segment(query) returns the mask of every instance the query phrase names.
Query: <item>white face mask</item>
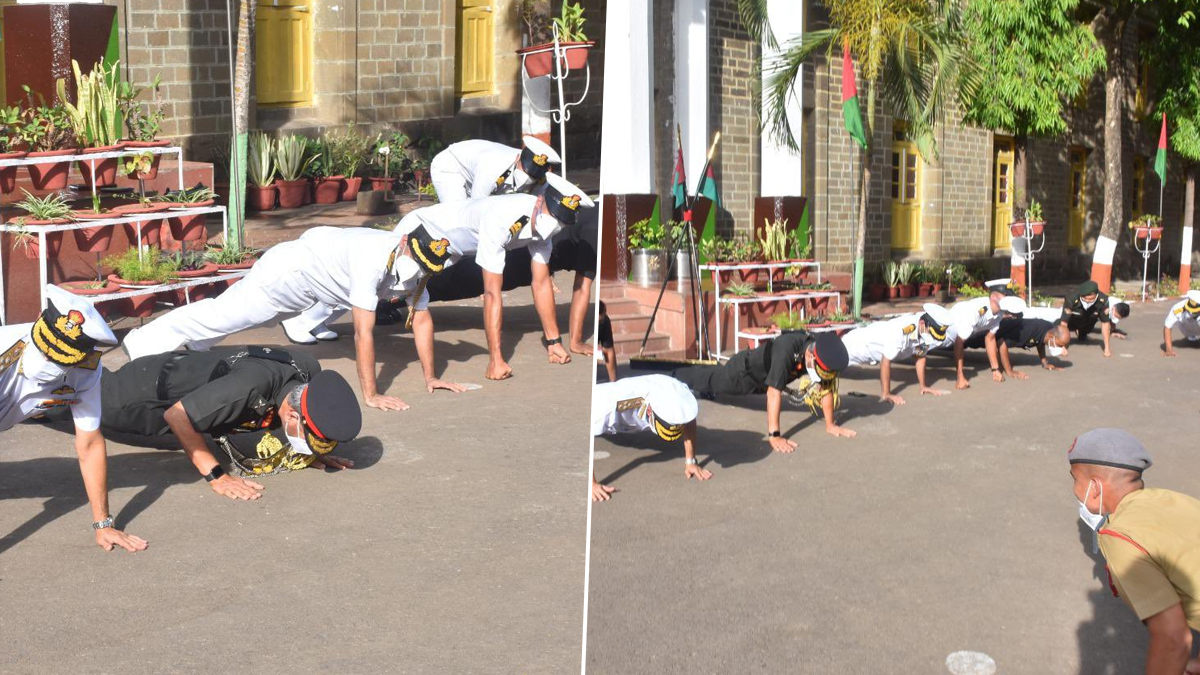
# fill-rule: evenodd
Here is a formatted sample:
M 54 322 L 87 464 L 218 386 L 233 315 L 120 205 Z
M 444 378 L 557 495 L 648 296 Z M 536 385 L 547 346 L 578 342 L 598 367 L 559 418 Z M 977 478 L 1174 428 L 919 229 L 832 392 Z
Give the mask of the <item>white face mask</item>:
M 812 383 L 822 382 L 816 370 L 813 366 L 806 366 L 806 371 Z
M 1080 301 L 1081 305 L 1083 306 L 1085 310 L 1090 308 L 1094 303 L 1095 305 L 1095 300 L 1091 301 L 1090 302 L 1081 298 Z
M 305 437 L 303 425 L 298 419 L 296 422 L 299 427 L 299 435 L 292 435 L 289 429 L 290 422 L 285 424 L 283 428 L 285 436 L 293 451 L 300 454 L 310 455 L 314 454 L 307 442 Z
M 39 383 L 48 383 L 63 378 L 66 373 L 66 368 L 50 361 L 37 349 L 32 345 L 28 345 L 22 353 L 21 366 L 21 373 L 26 377 Z
M 553 237 L 562 227 L 561 223 L 554 216 L 547 213 L 539 213 L 536 218 L 535 228 L 528 228 L 535 233 L 536 238 L 547 240 Z
M 1047 344 L 1047 352 L 1049 356 L 1054 357 L 1058 357 L 1063 353 L 1064 349 L 1060 346 L 1051 342 Z
M 1096 534 L 1103 526 L 1107 518 L 1103 513 L 1103 487 L 1101 483 L 1099 491 L 1100 495 L 1100 514 L 1090 512 L 1086 504 L 1086 501 L 1090 495 L 1091 484 L 1090 481 L 1085 496 L 1084 501 L 1079 501 L 1079 515 L 1081 520 Z M 1098 543 L 1097 538 L 1094 533 L 1093 541 L 1093 553 L 1098 552 Z

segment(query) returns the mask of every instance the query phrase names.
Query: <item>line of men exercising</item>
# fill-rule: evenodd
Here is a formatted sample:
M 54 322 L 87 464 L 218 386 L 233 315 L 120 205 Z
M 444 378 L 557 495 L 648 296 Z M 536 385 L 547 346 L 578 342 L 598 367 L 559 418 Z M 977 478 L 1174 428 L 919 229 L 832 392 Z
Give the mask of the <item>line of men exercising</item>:
M 1111 357 L 1111 340 L 1126 337 L 1116 326 L 1130 314 L 1129 304 L 1113 301 L 1090 280 L 1066 297 L 1062 308 L 1030 307 L 1016 295 L 1010 279 L 997 279 L 986 283 L 987 295 L 959 302 L 949 308 L 929 302 L 920 311 L 854 328 L 839 339 L 834 332 L 789 331 L 752 349 L 742 350 L 721 365 L 697 365 L 675 369 L 670 376 L 652 375 L 617 379 L 611 329 L 602 303 L 597 335 L 610 382 L 596 385 L 593 397 L 592 423 L 594 436 L 650 430 L 664 440 L 685 439 L 685 477 L 706 480 L 712 476 L 696 459 L 696 396 L 711 398 L 720 395 L 766 394 L 766 439 L 774 452 L 793 453 L 798 444 L 783 435 L 780 419 L 784 397 L 805 405 L 823 417 L 826 432 L 836 437 L 854 437 L 857 433 L 836 423 L 839 374 L 850 365 L 879 367 L 880 401 L 899 406 L 907 401 L 892 390 L 891 364 L 904 359 L 914 359 L 920 395 L 942 396 L 950 392 L 933 387 L 926 373 L 927 356 L 933 350 L 948 350 L 955 364 L 957 390 L 972 386 L 964 370 L 966 349 L 985 350 L 994 382 L 1028 379 L 1028 375 L 1013 367 L 1011 349 L 1036 350 L 1043 369 L 1058 370 L 1054 358 L 1067 355 L 1072 334 L 1081 342 L 1099 327 L 1104 357 Z M 1177 326 L 1190 343 L 1200 345 L 1200 291 L 1193 291 L 1170 308 L 1164 327 L 1164 356 L 1175 356 L 1170 333 Z M 594 501 L 608 500 L 614 490 L 592 478 L 592 492 Z
M 502 291 L 529 284 L 550 364 L 570 363 L 556 319 L 552 273 L 561 269 L 576 272 L 570 317 L 572 351 L 591 355 L 582 333 L 596 266 L 596 226 L 592 199 L 549 169 L 561 160 L 549 145 L 529 136 L 521 149 L 481 140 L 453 144 L 433 159 L 431 173 L 440 203 L 410 212 L 392 229 L 318 227 L 268 250 L 244 277 L 219 296 L 175 308 L 126 335 L 122 345 L 131 361 L 112 373 L 100 368 L 101 347 L 118 344 L 115 335 L 88 301 L 53 286 L 47 287 L 48 306 L 34 323 L 0 328 L 0 432 L 27 418 L 72 418 L 97 544 L 106 549 L 144 550 L 148 542 L 118 529 L 108 509 L 105 432 L 154 437 L 173 433 L 196 470 L 217 493 L 236 500 L 259 499 L 264 486 L 251 477 L 318 466 L 342 470 L 354 464 L 332 453 L 338 444 L 354 440 L 361 430 L 362 412 L 350 383 L 300 350 L 255 346 L 215 346 L 225 337 L 284 316 L 283 331 L 292 343 L 310 344 L 339 337 L 328 325 L 346 310 L 352 314 L 357 375 L 364 404 L 384 410 L 405 410 L 409 404 L 378 389 L 373 331 L 380 308 L 411 330 L 428 391 L 464 392 L 465 385 L 440 379 L 434 369 L 434 331 L 429 302 L 484 296 L 484 322 L 489 358 L 485 376 L 495 381 L 513 377 L 501 346 Z M 217 442 L 218 454 L 209 449 L 206 436 Z

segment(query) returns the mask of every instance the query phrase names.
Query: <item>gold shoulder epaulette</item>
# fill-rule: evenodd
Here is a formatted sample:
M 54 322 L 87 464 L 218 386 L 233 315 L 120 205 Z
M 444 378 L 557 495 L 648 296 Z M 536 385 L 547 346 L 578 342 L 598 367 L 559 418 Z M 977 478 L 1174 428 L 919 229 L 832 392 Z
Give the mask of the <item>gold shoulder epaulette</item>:
M 18 340 L 2 355 L 0 355 L 0 370 L 5 370 L 19 360 L 26 345 L 25 340 Z

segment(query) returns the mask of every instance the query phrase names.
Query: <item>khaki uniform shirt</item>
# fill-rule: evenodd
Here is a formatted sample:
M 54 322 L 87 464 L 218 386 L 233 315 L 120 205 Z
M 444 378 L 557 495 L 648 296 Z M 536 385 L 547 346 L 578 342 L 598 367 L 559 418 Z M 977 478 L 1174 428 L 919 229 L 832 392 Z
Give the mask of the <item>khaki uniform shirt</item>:
M 1189 627 L 1200 631 L 1200 501 L 1184 494 L 1162 489 L 1140 489 L 1123 498 L 1100 532 L 1099 543 L 1109 569 L 1114 593 L 1125 600 L 1141 620 L 1145 620 L 1181 602 Z

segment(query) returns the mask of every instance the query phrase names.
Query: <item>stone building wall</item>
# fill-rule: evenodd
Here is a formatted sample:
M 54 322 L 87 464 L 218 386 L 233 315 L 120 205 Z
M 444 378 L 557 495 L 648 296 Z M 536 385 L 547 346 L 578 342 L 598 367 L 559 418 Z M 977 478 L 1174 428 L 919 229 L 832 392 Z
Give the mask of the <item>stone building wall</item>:
M 743 29 L 738 13 L 736 0 L 711 0 L 709 7 L 709 33 L 711 68 L 709 91 L 710 130 L 722 132 L 721 140 L 714 166 L 715 175 L 722 206 L 717 219 L 717 230 L 726 234 L 734 232 L 753 232 L 753 201 L 759 192 L 760 141 L 756 91 L 752 82 L 760 52 L 758 43 Z M 689 192 L 698 182 L 700 176 L 688 176 Z

